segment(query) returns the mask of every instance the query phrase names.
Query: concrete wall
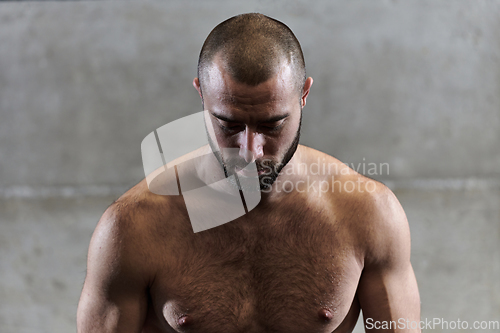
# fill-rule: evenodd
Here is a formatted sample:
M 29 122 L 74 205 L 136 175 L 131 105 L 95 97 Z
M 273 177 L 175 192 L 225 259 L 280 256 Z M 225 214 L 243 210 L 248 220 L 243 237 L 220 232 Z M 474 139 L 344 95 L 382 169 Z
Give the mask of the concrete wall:
M 316 79 L 304 113 L 302 142 L 362 168 L 370 163 L 389 163 L 389 169 L 372 177 L 385 181 L 394 190 L 407 212 L 412 232 L 412 260 L 420 288 L 423 318 L 451 320 L 500 320 L 500 3 L 492 1 L 315 1 L 313 7 L 304 1 L 249 1 L 238 3 L 228 1 L 118 2 L 0 2 L 0 331 L 5 333 L 74 332 L 76 307 L 84 277 L 86 253 L 91 233 L 104 209 L 119 195 L 143 177 L 139 142 L 152 130 L 175 119 L 201 110 L 201 104 L 191 82 L 196 73 L 197 57 L 204 39 L 215 25 L 234 14 L 256 11 L 275 17 L 290 26 L 303 45 L 309 75 Z

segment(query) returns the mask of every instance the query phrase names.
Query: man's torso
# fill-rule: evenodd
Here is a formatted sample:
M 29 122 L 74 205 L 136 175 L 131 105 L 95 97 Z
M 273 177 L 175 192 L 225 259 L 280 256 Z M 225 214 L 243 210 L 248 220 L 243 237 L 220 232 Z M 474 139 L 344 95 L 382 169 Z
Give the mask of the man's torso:
M 148 248 L 154 251 L 148 257 L 155 273 L 149 288 L 148 313 L 143 332 L 201 332 L 205 333 L 274 332 L 315 332 L 350 331 L 357 321 L 359 306 L 355 297 L 357 286 L 363 267 L 363 252 L 356 225 L 360 223 L 357 218 L 357 196 L 334 187 L 327 193 L 293 191 L 272 202 L 263 204 L 236 220 L 202 232 L 193 233 L 182 197 L 156 197 L 154 204 L 148 203 L 147 214 L 142 214 L 139 223 L 145 223 L 151 230 Z M 330 175 L 308 175 L 310 182 L 325 179 L 332 181 Z M 310 153 L 303 145 L 300 150 Z

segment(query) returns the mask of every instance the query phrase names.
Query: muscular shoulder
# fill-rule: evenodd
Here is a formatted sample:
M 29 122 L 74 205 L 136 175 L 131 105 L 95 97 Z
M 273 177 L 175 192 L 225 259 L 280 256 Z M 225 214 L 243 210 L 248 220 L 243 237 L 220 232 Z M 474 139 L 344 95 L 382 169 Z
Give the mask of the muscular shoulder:
M 408 222 L 404 210 L 395 195 L 391 190 L 381 183 L 373 180 L 365 180 L 365 187 L 360 191 L 353 192 L 350 196 L 345 198 L 348 210 L 347 214 L 352 222 L 352 228 L 353 234 L 357 237 L 359 248 L 363 250 L 365 264 L 385 265 L 402 260 L 409 260 L 410 256 L 410 236 Z M 366 182 L 372 182 L 367 189 Z
M 320 194 L 328 197 L 337 216 L 343 223 L 347 224 L 359 249 L 362 250 L 365 261 L 376 262 L 391 260 L 391 256 L 396 255 L 409 258 L 410 240 L 408 223 L 403 209 L 393 192 L 386 186 L 380 182 L 369 178 L 357 172 L 337 159 L 331 156 L 308 147 L 303 147 L 302 156 L 311 170 L 320 170 L 315 177 L 324 183 L 322 188 L 318 183 L 318 191 L 329 192 Z
M 90 244 L 89 253 L 89 270 L 95 267 L 99 267 L 99 271 L 119 271 L 121 275 L 125 272 L 140 271 L 144 273 L 147 269 L 148 256 L 147 254 L 148 234 L 144 224 L 144 219 L 137 219 L 138 213 L 135 208 L 139 205 L 125 194 L 109 206 L 100 219 L 96 227 Z
M 166 242 L 171 238 L 175 238 L 176 212 L 175 197 L 155 195 L 148 191 L 145 180 L 125 193 L 108 207 L 102 216 L 95 230 L 90 244 L 89 259 L 97 261 L 120 270 L 125 271 L 129 268 L 135 271 L 142 271 L 146 276 L 151 273 L 155 265 L 157 247 L 159 240 Z

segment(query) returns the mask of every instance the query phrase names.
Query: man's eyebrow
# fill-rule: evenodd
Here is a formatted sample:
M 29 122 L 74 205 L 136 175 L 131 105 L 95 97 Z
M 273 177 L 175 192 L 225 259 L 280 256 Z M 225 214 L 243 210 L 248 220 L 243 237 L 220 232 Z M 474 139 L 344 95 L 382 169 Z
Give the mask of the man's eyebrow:
M 223 121 L 230 122 L 238 122 L 233 119 L 228 118 L 222 115 L 214 114 L 216 113 L 211 112 L 212 115 L 217 118 Z
M 276 122 L 288 117 L 291 114 L 287 113 L 286 114 L 280 115 L 275 116 L 267 119 L 263 121 L 260 122 L 262 123 L 267 123 Z M 240 123 L 240 122 L 222 115 L 221 115 L 211 112 L 212 115 L 217 118 L 223 121 L 230 122 Z
M 291 114 L 287 113 L 286 114 L 275 116 L 268 119 L 262 122 L 266 123 L 269 123 L 276 122 L 288 117 Z

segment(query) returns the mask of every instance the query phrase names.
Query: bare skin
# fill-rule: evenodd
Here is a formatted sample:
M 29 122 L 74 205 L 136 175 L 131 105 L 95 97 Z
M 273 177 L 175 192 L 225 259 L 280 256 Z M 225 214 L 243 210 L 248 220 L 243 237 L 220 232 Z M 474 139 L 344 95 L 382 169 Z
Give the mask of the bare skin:
M 300 144 L 293 157 L 284 168 L 270 190 L 263 193 L 260 204 L 247 214 L 226 224 L 197 233 L 193 233 L 182 196 L 161 196 L 150 193 L 144 180 L 122 196 L 107 209 L 95 230 L 89 249 L 87 276 L 78 308 L 78 332 L 161 332 L 246 333 L 261 332 L 351 332 L 362 308 L 364 317 L 379 321 L 420 320 L 420 308 L 418 290 L 410 260 L 410 234 L 404 211 L 392 192 L 383 185 L 358 174 L 334 158 Z M 224 147 L 241 147 L 242 157 L 248 161 L 270 159 L 278 161 L 283 158 L 298 129 L 301 109 L 305 104 L 313 79 L 306 80 L 302 96 L 296 96 L 286 67 L 275 77 L 255 87 L 250 87 L 233 81 L 224 71 L 224 64 L 215 61 L 210 76 L 210 87 L 203 91 L 204 107 L 211 111 L 218 144 Z M 330 167 L 323 172 L 312 173 L 312 165 L 319 161 Z M 419 332 L 397 327 L 386 332 Z M 324 190 L 328 184 L 328 192 L 319 192 L 320 181 Z M 193 84 L 201 94 L 199 83 L 196 78 Z M 288 115 L 279 121 L 268 121 L 283 115 Z

